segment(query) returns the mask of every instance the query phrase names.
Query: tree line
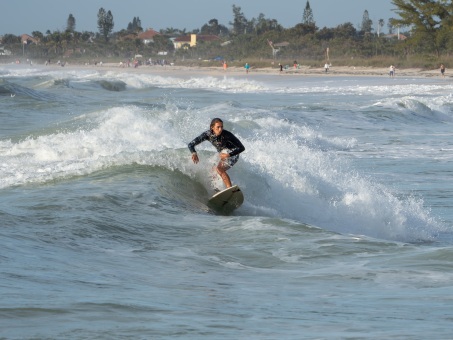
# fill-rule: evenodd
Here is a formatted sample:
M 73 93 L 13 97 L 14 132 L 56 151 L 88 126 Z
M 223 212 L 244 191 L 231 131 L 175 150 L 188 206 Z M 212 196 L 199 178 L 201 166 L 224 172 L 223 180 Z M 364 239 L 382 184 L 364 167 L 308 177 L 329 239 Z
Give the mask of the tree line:
M 190 31 L 173 28 L 161 29 L 153 43 L 145 44 L 138 36 L 143 30 L 140 18 L 135 16 L 125 29 L 114 31 L 114 17 L 111 11 L 100 7 L 97 17 L 98 32 L 76 31 L 76 19 L 71 13 L 67 20 L 66 30 L 62 31 L 32 32 L 32 37 L 38 40 L 38 44 L 29 43 L 24 47 L 21 42 L 21 37 L 10 34 L 3 35 L 2 44 L 16 55 L 42 59 L 59 58 L 69 55 L 73 58 L 89 59 L 104 58 L 131 58 L 137 54 L 153 57 L 163 50 L 173 59 L 209 59 L 219 56 L 227 60 L 240 60 L 245 58 L 286 60 L 290 59 L 327 61 L 331 58 L 341 59 L 366 58 L 381 56 L 404 59 L 420 55 L 430 60 L 448 55 L 453 48 L 453 4 L 451 0 L 392 0 L 397 18 L 387 19 L 388 34 L 381 34 L 386 20 L 380 19 L 375 23 L 371 20 L 368 11 L 364 11 L 361 23 L 358 28 L 349 21 L 334 27 L 317 27 L 314 14 L 308 0 L 301 12 L 301 22 L 292 27 L 285 28 L 275 19 L 266 18 L 261 12 L 256 18 L 248 19 L 239 6 L 232 5 L 232 19 L 228 27 L 219 23 L 218 19 L 212 19 L 198 29 Z M 187 46 L 175 51 L 171 38 L 192 33 L 204 35 L 217 35 L 221 42 L 199 42 L 193 47 Z

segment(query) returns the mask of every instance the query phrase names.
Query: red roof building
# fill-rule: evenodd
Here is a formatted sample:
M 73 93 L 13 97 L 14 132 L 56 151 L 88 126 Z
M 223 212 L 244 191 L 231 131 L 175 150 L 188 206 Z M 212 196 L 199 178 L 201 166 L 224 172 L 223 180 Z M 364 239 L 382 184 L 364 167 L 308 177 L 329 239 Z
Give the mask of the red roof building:
M 149 29 L 145 31 L 138 34 L 138 38 L 144 42 L 146 44 L 148 44 L 154 42 L 154 38 L 156 35 L 160 35 L 160 33 L 152 29 Z
M 28 44 L 33 43 L 37 44 L 39 43 L 39 39 L 33 37 L 27 34 L 22 34 L 21 36 L 21 40 L 22 44 Z

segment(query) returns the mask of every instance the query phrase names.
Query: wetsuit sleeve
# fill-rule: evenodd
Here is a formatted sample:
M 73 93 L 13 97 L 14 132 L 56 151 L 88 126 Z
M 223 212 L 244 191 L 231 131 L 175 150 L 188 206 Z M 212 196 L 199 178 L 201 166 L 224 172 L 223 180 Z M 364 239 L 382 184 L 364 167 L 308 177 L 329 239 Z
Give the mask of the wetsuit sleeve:
M 209 139 L 208 132 L 204 132 L 193 140 L 188 144 L 188 147 L 191 153 L 192 153 L 196 152 L 195 147 L 197 145 Z
M 229 133 L 229 144 L 233 146 L 229 148 L 231 151 L 229 153 L 230 157 L 237 155 L 245 151 L 245 148 L 238 138 L 231 133 Z

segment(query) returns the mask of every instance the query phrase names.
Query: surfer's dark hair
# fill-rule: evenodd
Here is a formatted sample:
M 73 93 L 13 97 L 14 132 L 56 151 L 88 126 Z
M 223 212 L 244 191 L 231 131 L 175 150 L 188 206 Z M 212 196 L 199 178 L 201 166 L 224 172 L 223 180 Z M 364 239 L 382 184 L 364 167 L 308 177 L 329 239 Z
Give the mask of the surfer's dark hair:
M 212 120 L 210 124 L 210 128 L 212 131 L 212 129 L 216 123 L 222 123 L 223 125 L 223 121 L 219 118 L 216 118 L 212 119 Z

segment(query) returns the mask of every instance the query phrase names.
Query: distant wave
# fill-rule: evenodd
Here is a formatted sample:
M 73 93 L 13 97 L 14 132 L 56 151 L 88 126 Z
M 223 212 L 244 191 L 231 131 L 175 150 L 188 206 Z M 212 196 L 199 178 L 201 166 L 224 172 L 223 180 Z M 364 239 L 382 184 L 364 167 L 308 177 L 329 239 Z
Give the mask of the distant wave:
M 0 83 L 0 95 L 7 95 L 13 97 L 18 96 L 22 96 L 35 99 L 41 101 L 48 101 L 59 100 L 58 96 L 40 91 L 39 91 L 26 87 L 16 84 L 4 81 L 3 83 Z
M 115 81 L 101 80 L 97 82 L 102 88 L 107 90 L 110 91 L 117 91 L 117 92 L 126 90 L 126 83 L 122 81 Z

